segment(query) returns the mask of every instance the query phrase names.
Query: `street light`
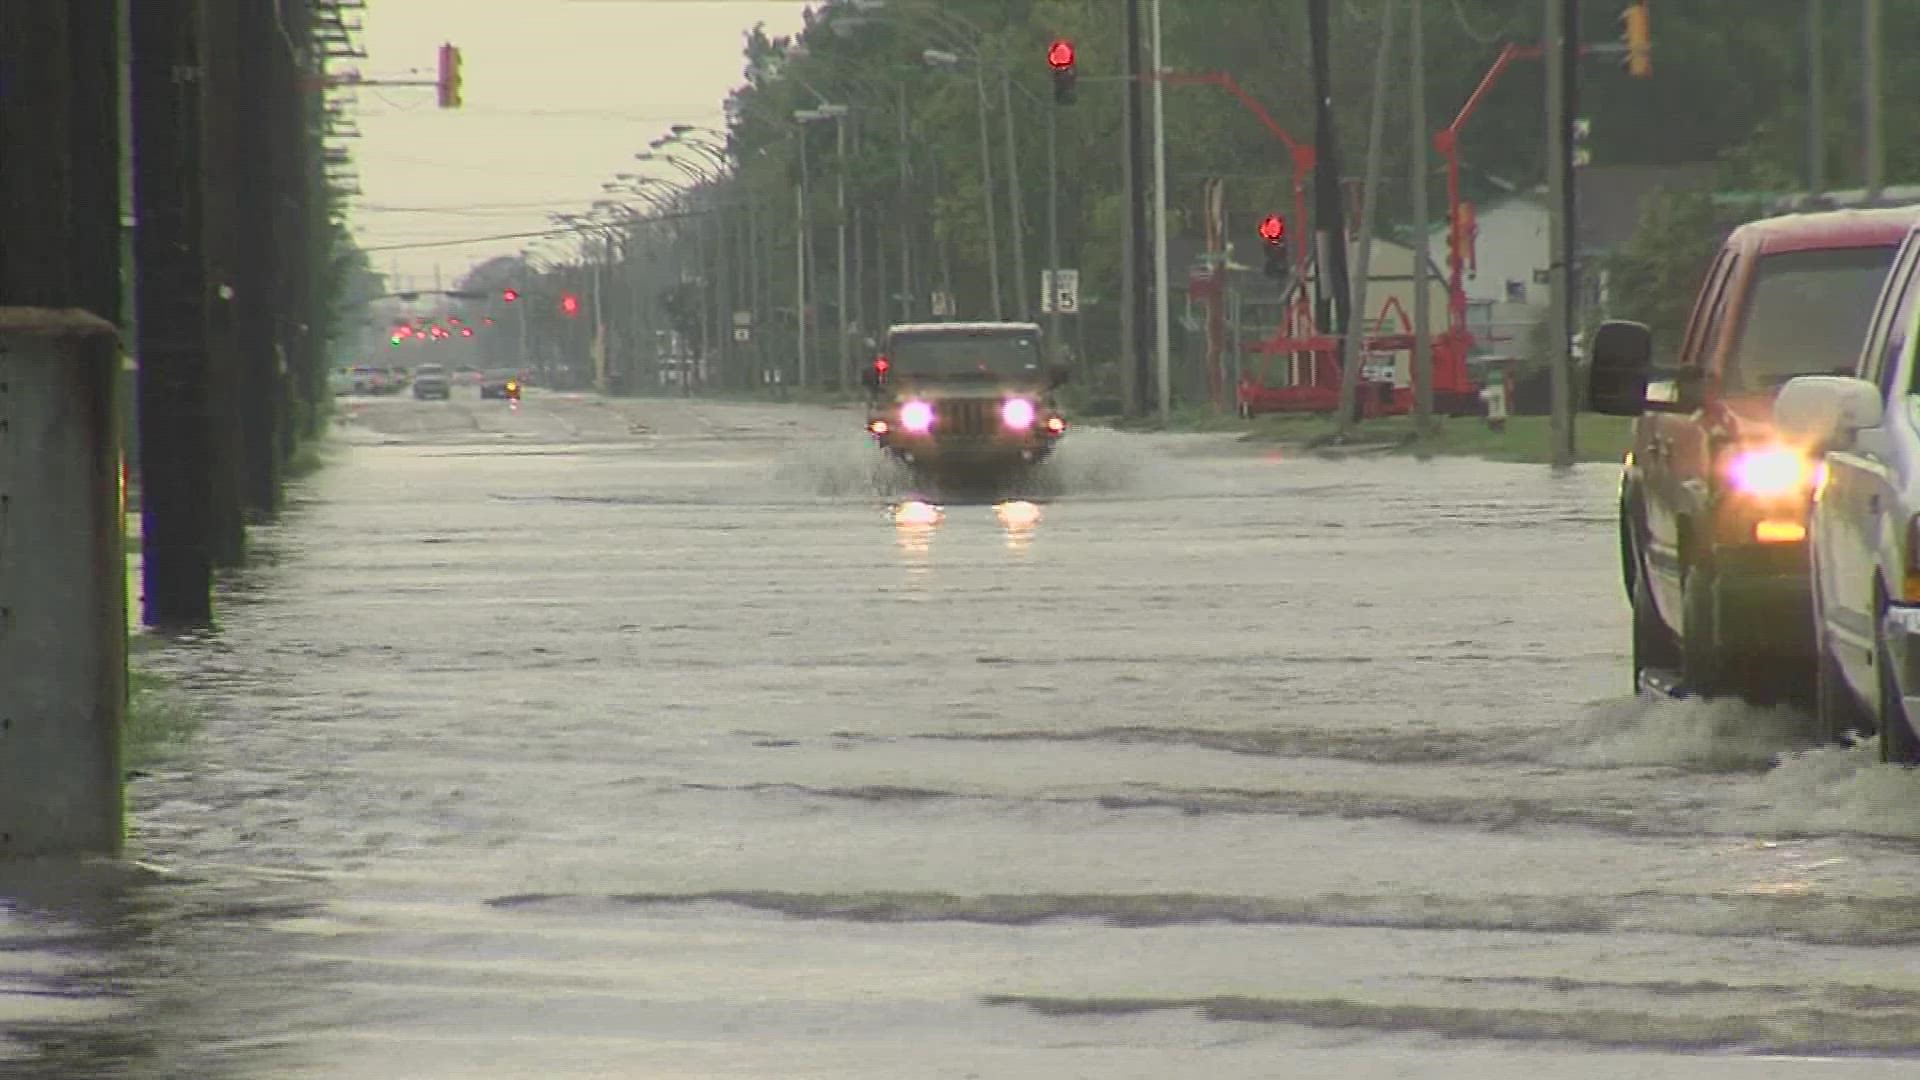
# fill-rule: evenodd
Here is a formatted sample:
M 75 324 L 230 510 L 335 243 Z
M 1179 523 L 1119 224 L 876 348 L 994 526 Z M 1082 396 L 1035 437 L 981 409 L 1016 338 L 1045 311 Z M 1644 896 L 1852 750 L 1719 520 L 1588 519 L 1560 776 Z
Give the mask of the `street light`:
M 846 171 L 845 118 L 850 108 L 843 103 L 824 103 L 813 109 L 796 110 L 793 115 L 802 124 L 831 120 L 835 122 L 836 142 L 837 267 L 837 311 L 840 363 L 839 382 L 843 387 L 852 383 L 852 356 L 848 318 Z
M 982 183 L 989 277 L 993 316 L 996 322 L 1004 318 L 999 275 L 998 249 L 991 161 L 991 144 L 988 125 L 983 67 L 977 54 L 970 57 L 975 76 L 978 118 L 980 132 Z M 928 48 L 922 52 L 923 60 L 930 65 L 956 67 L 963 58 L 957 53 L 947 50 Z

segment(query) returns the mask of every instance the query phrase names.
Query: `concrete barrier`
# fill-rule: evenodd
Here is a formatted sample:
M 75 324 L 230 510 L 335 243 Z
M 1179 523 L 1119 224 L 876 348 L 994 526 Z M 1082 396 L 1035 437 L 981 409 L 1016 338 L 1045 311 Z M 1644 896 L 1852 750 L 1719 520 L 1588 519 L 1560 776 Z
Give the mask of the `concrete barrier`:
M 114 326 L 83 311 L 0 307 L 0 859 L 52 855 L 120 853 L 124 828 L 121 734 L 127 706 L 127 595 L 124 561 L 120 427 L 117 409 L 118 352 Z

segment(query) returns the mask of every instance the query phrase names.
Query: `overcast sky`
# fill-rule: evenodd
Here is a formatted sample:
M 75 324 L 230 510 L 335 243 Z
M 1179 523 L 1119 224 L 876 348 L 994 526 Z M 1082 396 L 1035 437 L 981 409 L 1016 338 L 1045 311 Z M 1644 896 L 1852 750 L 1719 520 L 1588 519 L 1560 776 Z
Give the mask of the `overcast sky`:
M 548 229 L 548 212 L 585 210 L 617 171 L 680 176 L 671 166 L 632 160 L 674 122 L 723 127 L 722 103 L 728 91 L 742 81 L 744 32 L 763 21 L 771 35 L 797 31 L 805 3 L 758 0 L 369 0 L 358 40 L 369 56 L 335 66 L 357 66 L 366 79 L 433 78 L 439 44 L 451 40 L 463 53 L 464 109 L 440 110 L 432 87 L 361 87 L 354 110 L 363 138 L 348 140 L 363 194 L 351 204 L 350 218 L 359 242 L 370 249 Z M 437 267 L 447 285 L 477 261 L 519 251 L 527 240 L 373 251 L 376 268 L 410 276 L 412 287 L 431 287 Z

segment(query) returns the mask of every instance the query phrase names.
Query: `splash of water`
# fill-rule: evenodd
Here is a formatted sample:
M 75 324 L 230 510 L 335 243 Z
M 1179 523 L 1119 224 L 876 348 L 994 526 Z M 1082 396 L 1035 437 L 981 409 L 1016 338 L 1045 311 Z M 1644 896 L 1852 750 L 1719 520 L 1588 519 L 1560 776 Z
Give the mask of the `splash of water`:
M 770 480 L 782 490 L 806 492 L 825 497 L 872 496 L 898 498 L 921 494 L 909 469 L 880 452 L 868 438 L 855 435 L 799 444 L 774 466 Z M 1151 448 L 1140 437 L 1094 429 L 1075 432 L 1062 442 L 1053 455 L 1017 483 L 1018 493 L 1035 498 L 1111 493 L 1133 489 L 1143 481 L 1152 460 Z
M 1581 711 L 1567 730 L 1558 734 L 1558 747 L 1546 756 L 1560 764 L 1588 767 L 1670 765 L 1710 771 L 1758 770 L 1773 764 L 1782 753 L 1811 745 L 1806 716 L 1789 707 L 1760 707 L 1732 698 L 1705 699 L 1629 698 L 1598 702 Z

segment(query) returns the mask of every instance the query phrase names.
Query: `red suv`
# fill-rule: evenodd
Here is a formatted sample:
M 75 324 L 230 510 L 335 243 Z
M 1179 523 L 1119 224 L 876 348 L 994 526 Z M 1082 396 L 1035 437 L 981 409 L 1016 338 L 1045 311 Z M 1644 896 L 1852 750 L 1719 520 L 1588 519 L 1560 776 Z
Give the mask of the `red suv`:
M 1635 417 L 1633 445 L 1623 469 L 1619 510 L 1622 571 L 1633 612 L 1633 664 L 1636 689 L 1658 682 L 1663 672 L 1679 685 L 1658 687 L 1705 695 L 1736 694 L 1755 702 L 1811 698 L 1814 664 L 1806 539 L 1811 490 L 1819 450 L 1778 438 L 1771 416 L 1775 397 L 1788 378 L 1816 374 L 1851 374 L 1887 270 L 1920 209 L 1898 208 L 1797 214 L 1748 223 L 1729 235 L 1708 270 L 1679 346 L 1656 368 L 1650 331 L 1644 324 L 1610 320 L 1593 339 L 1587 403 L 1595 412 Z

